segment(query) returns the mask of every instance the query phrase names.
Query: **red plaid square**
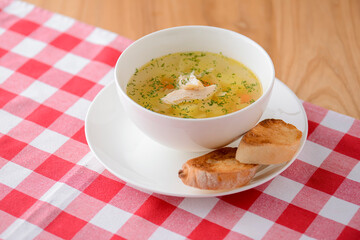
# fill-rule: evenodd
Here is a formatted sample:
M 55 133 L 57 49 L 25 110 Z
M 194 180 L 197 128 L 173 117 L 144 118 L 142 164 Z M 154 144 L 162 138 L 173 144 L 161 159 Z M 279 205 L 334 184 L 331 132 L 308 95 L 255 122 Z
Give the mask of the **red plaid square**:
M 218 201 L 217 203 L 212 209 L 206 217 L 206 220 L 208 220 L 221 226 L 228 228 L 228 229 L 232 229 L 237 222 L 238 222 L 245 212 L 245 211 L 223 201 Z
M 108 202 L 123 188 L 124 184 L 106 177 L 99 175 L 83 192 L 102 201 L 107 202 Z
M 53 154 L 60 157 L 68 161 L 73 163 L 77 163 L 79 161 L 90 151 L 88 146 L 72 139 L 70 139 L 65 143 Z
M 91 62 L 84 67 L 77 75 L 84 78 L 89 80 L 93 82 L 97 82 L 105 76 L 105 75 L 113 68 L 103 63 L 94 61 L 95 62 Z
M 194 239 L 209 239 L 207 240 L 216 239 L 222 239 L 228 234 L 230 230 L 204 219 L 195 229 L 190 235 L 189 238 Z
M 0 44 L 1 48 L 6 50 L 9 51 L 12 49 L 23 40 L 23 36 L 17 33 L 9 31 L 6 31 L 0 35 Z M 3 66 L 2 63 L 1 65 Z M 1 23 L 1 19 L 0 21 Z
M 28 88 L 34 81 L 33 79 L 20 73 L 15 72 L 2 84 L 2 88 L 11 92 L 19 94 Z
M 40 104 L 28 98 L 21 96 L 17 96 L 11 101 L 2 108 L 14 115 L 18 116 L 22 118 L 25 118 L 30 114 L 37 108 L 41 105 Z
M 0 220 L 1 218 L 0 227 L 0 233 L 4 232 L 10 225 L 14 223 L 17 218 L 5 212 L 1 211 L 0 212 Z
M 70 239 L 82 228 L 86 225 L 86 222 L 76 217 L 65 212 L 61 212 L 44 230 L 45 230 L 55 235 L 65 239 Z
M 113 234 L 103 229 L 92 224 L 88 223 L 71 239 L 76 240 L 76 239 L 80 240 L 84 240 L 82 239 L 91 240 L 105 239 L 109 239 L 111 238 Z
M 48 84 L 57 88 L 59 88 L 61 87 L 68 81 L 73 77 L 73 75 L 65 72 L 56 68 L 51 68 L 51 69 L 43 74 L 38 80 Z M 65 100 L 67 99 L 62 99 Z
M 63 33 L 51 42 L 49 43 L 52 45 L 58 48 L 62 49 L 66 51 L 70 51 L 72 49 L 81 42 L 81 39 L 77 38 L 66 33 Z
M 346 226 L 338 238 L 338 240 L 358 240 L 360 237 L 360 231 L 357 230 L 350 227 Z
M 333 195 L 337 189 L 341 184 L 345 178 L 341 176 L 328 171 L 320 168 L 318 168 L 306 184 L 308 186 L 319 190 L 329 194 Z
M 77 45 L 72 51 L 75 54 L 81 56 L 85 58 L 91 59 L 98 55 L 101 50 L 102 50 L 102 46 L 88 42 L 89 41 L 83 41 Z
M 40 25 L 36 23 L 25 19 L 21 19 L 9 28 L 11 30 L 24 35 L 28 35 L 38 28 L 39 26 Z
M 30 207 L 22 217 L 22 218 L 27 220 L 29 222 L 42 228 L 45 228 L 50 223 L 60 214 L 61 210 L 58 208 L 46 202 L 41 201 L 37 201 L 35 204 Z
M 27 60 L 28 62 L 28 58 L 25 57 L 17 54 L 15 53 L 9 52 L 0 58 L 0 66 L 16 71 L 19 67 L 19 66 L 23 65 Z M 15 74 L 14 72 L 10 78 Z
M 62 180 L 63 182 L 72 187 L 80 191 L 82 191 L 95 179 L 100 175 L 96 172 L 85 167 L 77 165 L 76 165 L 66 173 Z
M 41 105 L 25 119 L 31 121 L 40 125 L 44 127 L 49 127 L 62 113 L 54 109 L 48 107 L 44 105 Z
M 312 104 L 307 102 L 303 102 L 303 105 L 307 115 L 308 120 L 312 121 L 313 122 L 319 123 L 323 120 L 326 115 L 328 111 L 328 110 L 318 106 Z
M 340 141 L 344 135 L 344 133 L 326 127 L 321 125 L 320 125 L 314 130 L 313 134 L 308 136 L 308 140 L 309 140 L 316 143 L 326 147 L 330 149 L 334 149 Z
M 20 165 L 26 168 L 33 170 L 35 169 L 42 163 L 51 155 L 30 145 L 27 145 L 21 152 L 12 159 L 12 162 Z
M 23 142 L 17 140 L 13 138 L 6 135 L 5 135 L 0 138 L 0 147 L 1 145 L 0 152 L 0 157 L 2 157 L 8 160 L 10 160 L 16 156 L 27 144 Z
M 49 65 L 53 65 L 59 60 L 66 55 L 66 52 L 53 46 L 49 45 L 47 45 L 44 49 L 35 56 L 34 59 L 45 63 Z M 46 79 L 46 76 L 45 77 Z
M 351 220 L 348 224 L 348 226 L 349 226 L 360 231 L 360 208 L 359 208 Z
M 301 236 L 302 234 L 298 232 L 281 225 L 275 223 L 269 230 L 266 234 L 262 239 L 264 240 L 266 239 L 270 240 L 274 239 L 279 240 L 298 239 L 301 239 Z
M 330 154 L 320 166 L 321 168 L 337 174 L 342 176 L 347 177 L 348 175 L 359 161 L 355 159 L 339 153 L 334 151 L 333 150 Z
M 48 65 L 33 59 L 31 59 L 23 65 L 18 69 L 18 72 L 22 73 L 35 79 L 37 79 L 48 70 L 52 67 Z
M 347 134 L 346 133 L 337 145 L 334 150 L 343 154 L 357 159 L 360 160 L 360 138 L 355 137 Z
M 309 120 L 308 121 L 308 136 L 310 136 L 319 125 L 320 124 Z
M 4 50 L 5 49 L 0 48 L 0 57 L 4 56 L 8 51 Z
M 66 114 L 63 114 L 58 118 L 50 125 L 49 129 L 50 129 L 57 132 L 69 137 L 73 136 L 74 134 L 80 130 L 80 128 L 84 126 L 84 122 L 83 121 L 73 117 Z
M 290 165 L 290 167 L 283 172 L 282 171 L 281 176 L 288 178 L 300 183 L 304 184 L 307 182 L 317 169 L 316 167 L 307 163 L 297 159 Z
M 60 158 L 54 155 L 52 155 L 42 163 L 39 167 L 35 169 L 35 173 L 36 172 L 56 181 L 60 180 L 74 165 L 74 164 Z
M 47 26 L 42 25 L 30 34 L 29 37 L 30 37 L 37 40 L 47 43 L 51 42 L 54 39 L 61 33 L 51 28 L 45 27 Z
M 109 47 L 104 47 L 102 51 L 93 59 L 100 62 L 102 62 L 109 65 L 110 66 L 114 67 L 116 63 L 117 60 L 121 54 L 121 52 L 113 48 Z
M 353 124 L 349 130 L 347 134 L 352 135 L 352 136 L 360 138 L 360 120 L 355 119 Z
M 8 135 L 14 138 L 24 142 L 30 142 L 38 136 L 44 129 L 44 128 L 32 122 L 25 120 L 23 120 L 14 128 L 8 133 Z
M 79 100 L 79 97 L 64 91 L 60 90 L 59 90 L 56 92 L 43 103 L 45 105 L 51 108 L 55 109 L 59 111 L 64 112 L 67 110 Z
M 202 220 L 203 219 L 199 217 L 184 210 L 180 208 L 176 208 L 171 214 L 163 223 L 161 226 L 184 236 L 188 236 L 199 224 Z
M 0 88 L 0 108 L 1 108 L 5 105 L 10 101 L 16 97 L 16 95 L 10 92 Z
M 336 222 L 327 218 L 318 215 L 306 231 L 305 234 L 316 239 L 337 239 L 337 238 L 340 234 L 344 228 L 344 225 Z
M 276 221 L 283 211 L 287 208 L 288 204 L 287 202 L 281 200 L 267 194 L 263 193 L 256 200 L 249 209 L 249 211 L 254 213 L 260 216 L 273 221 Z
M 142 218 L 135 215 L 133 215 L 117 232 L 118 235 L 127 239 L 149 239 L 149 238 L 157 228 L 158 227 L 154 224 Z
M 0 199 L 2 199 L 14 189 L 2 183 L 0 183 Z M 9 162 L 7 161 L 6 160 L 4 165 Z M 2 161 L 4 161 L 3 159 Z M 1 167 L 3 167 L 2 165 Z
M 133 213 L 144 203 L 149 196 L 147 193 L 137 190 L 126 185 L 115 195 L 115 196 L 109 203 L 119 208 L 128 212 Z
M 305 186 L 302 189 L 293 200 L 291 203 L 297 206 L 315 213 L 319 213 L 320 211 L 326 203 L 330 198 L 330 195 L 321 191 Z
M 34 198 L 18 191 L 14 189 L 13 191 L 12 191 L 1 200 L 0 201 L 0 210 L 1 210 L 10 214 L 16 217 L 19 217 L 23 215 L 37 200 Z
M 317 216 L 316 214 L 304 209 L 298 207 L 294 205 L 290 204 L 278 219 L 277 222 L 278 223 L 285 226 L 295 230 L 299 232 L 304 233 L 316 217 Z
M 83 126 L 82 128 L 80 128 L 78 132 L 73 135 L 72 138 L 76 140 L 85 144 L 87 144 L 85 133 L 84 128 Z
M 339 198 L 355 204 L 360 205 L 360 183 L 349 179 L 345 179 L 342 183 L 337 190 L 334 195 L 335 196 Z
M 241 208 L 245 210 L 248 210 L 251 206 L 261 194 L 261 192 L 255 189 L 252 189 L 238 193 L 225 196 L 221 197 L 222 200 L 229 203 L 233 205 Z
M 176 208 L 176 207 L 162 200 L 152 196 L 150 196 L 145 202 L 135 213 L 136 215 L 140 216 L 149 221 L 157 225 L 161 225 L 167 218 Z
M 39 174 L 35 172 L 33 172 L 17 186 L 16 189 L 28 195 L 37 199 L 38 199 L 50 189 L 55 183 L 56 182 Z
M 83 78 L 75 76 L 64 85 L 61 89 L 81 97 L 82 96 L 96 84 L 84 78 Z
M 103 202 L 96 199 L 85 194 L 81 193 L 78 197 L 73 200 L 66 208 L 64 211 L 88 222 L 107 204 Z
M 85 38 L 93 31 L 94 27 L 92 26 L 90 26 L 81 22 L 75 21 L 73 25 L 66 31 L 67 33 L 78 38 L 83 39 Z

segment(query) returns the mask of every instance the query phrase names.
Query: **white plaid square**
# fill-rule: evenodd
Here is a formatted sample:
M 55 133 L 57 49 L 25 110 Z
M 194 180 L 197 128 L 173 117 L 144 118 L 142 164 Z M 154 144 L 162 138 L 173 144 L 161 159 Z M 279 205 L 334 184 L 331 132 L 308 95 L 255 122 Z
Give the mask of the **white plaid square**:
M 271 227 L 274 223 L 272 221 L 268 220 L 250 212 L 246 212 L 236 225 L 234 226 L 232 230 L 236 232 L 240 233 L 252 238 L 257 239 L 261 239 Z
M 90 152 L 84 156 L 77 164 L 81 166 L 83 166 L 98 173 L 102 173 L 105 168 L 104 167 L 96 158 L 93 154 L 94 153 Z
M 64 135 L 57 133 L 48 129 L 46 129 L 30 143 L 30 145 L 49 153 L 53 153 L 61 147 L 69 138 L 64 136 Z
M 220 199 L 214 198 L 185 198 L 179 205 L 178 207 L 196 215 L 202 218 L 205 218 L 206 216 L 213 208 L 219 200 Z
M 0 35 L 2 35 L 6 30 L 5 29 L 0 27 Z
M 32 171 L 17 164 L 13 163 L 9 161 L 7 164 L 0 169 L 0 183 L 1 183 L 8 186 L 12 188 L 14 188 L 23 181 L 26 177 L 30 175 Z
M 311 237 L 304 235 L 303 235 L 298 239 L 301 240 L 317 240 L 315 238 L 311 238 Z
M 71 187 L 64 183 L 60 182 L 57 182 L 39 199 L 45 202 L 49 203 L 63 210 L 78 196 L 81 192 L 76 189 Z
M 306 141 L 306 142 L 303 149 L 299 155 L 298 158 L 299 159 L 314 166 L 319 167 L 326 158 L 328 157 L 332 150 L 328 148 L 322 146 L 316 143 L 310 141 Z
M 103 45 L 107 45 L 113 41 L 117 36 L 116 34 L 103 29 L 97 28 L 96 27 L 92 33 L 85 39 L 89 42 L 96 44 Z
M 333 111 L 328 111 L 328 112 L 324 118 L 321 123 L 321 125 L 328 127 L 341 132 L 345 133 L 349 130 L 352 125 L 354 121 L 354 119 L 348 116 L 347 116 L 337 113 Z
M 65 112 L 67 113 L 65 114 L 69 114 L 71 116 L 78 118 L 82 120 L 85 120 L 86 115 L 89 107 L 91 103 L 91 102 L 85 99 L 81 98 Z
M 119 230 L 132 215 L 132 214 L 115 207 L 111 205 L 108 204 L 103 208 L 91 219 L 90 223 L 91 223 L 110 232 L 115 233 Z
M 19 1 L 15 1 L 3 9 L 3 11 L 13 15 L 15 15 L 20 18 L 22 18 L 24 17 L 34 9 L 34 5 L 29 4 L 24 2 Z
M 22 219 L 17 219 L 14 223 L 3 232 L 0 236 L 1 239 L 33 239 L 42 231 L 43 231 L 41 228 Z
M 285 177 L 279 175 L 273 180 L 265 190 L 264 193 L 268 194 L 272 196 L 287 202 L 290 203 L 300 191 L 303 187 L 303 184 L 296 182 Z
M 347 178 L 355 181 L 360 182 L 360 163 L 359 161 L 351 171 L 347 177 Z
M 1 66 L 0 67 L 0 84 L 1 84 L 7 80 L 7 79 L 15 72 L 7 68 L 5 68 Z
M 22 41 L 11 50 L 13 52 L 26 57 L 31 58 L 38 54 L 38 53 L 46 47 L 46 44 L 40 41 L 34 39 L 28 38 L 26 38 Z
M 156 231 L 150 236 L 149 240 L 166 240 L 170 239 L 175 240 L 179 240 L 186 239 L 185 237 L 170 231 L 164 228 L 160 227 L 158 227 Z
M 37 102 L 42 103 L 57 91 L 57 89 L 49 85 L 39 81 L 34 81 L 28 88 L 21 93 L 21 95 L 29 98 Z
M 72 53 L 68 53 L 53 66 L 65 72 L 75 75 L 91 61 L 89 60 L 84 58 L 73 54 Z
M 13 128 L 19 124 L 22 120 L 22 119 L 5 111 L 1 109 L 0 110 L 0 117 L 1 121 L 0 128 L 0 133 L 6 134 Z
M 75 20 L 71 18 L 58 14 L 57 15 L 56 13 L 52 15 L 50 19 L 43 24 L 44 26 L 63 32 L 70 28 L 75 22 Z
M 105 86 L 113 81 L 114 81 L 114 69 L 111 69 L 99 82 L 99 84 L 101 84 Z
M 358 210 L 359 208 L 360 207 L 354 204 L 343 200 L 332 196 L 319 213 L 319 215 L 323 216 L 343 224 L 347 225 Z

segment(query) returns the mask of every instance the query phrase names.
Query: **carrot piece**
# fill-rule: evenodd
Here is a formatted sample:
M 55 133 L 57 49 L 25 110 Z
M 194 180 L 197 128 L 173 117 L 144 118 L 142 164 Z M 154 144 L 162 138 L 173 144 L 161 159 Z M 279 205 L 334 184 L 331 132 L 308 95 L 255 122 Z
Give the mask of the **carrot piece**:
M 166 87 L 164 88 L 169 89 L 173 89 L 175 87 L 171 84 L 168 84 L 164 86 Z
M 243 94 L 241 97 L 241 102 L 244 103 L 248 102 L 252 99 L 251 98 L 249 94 Z

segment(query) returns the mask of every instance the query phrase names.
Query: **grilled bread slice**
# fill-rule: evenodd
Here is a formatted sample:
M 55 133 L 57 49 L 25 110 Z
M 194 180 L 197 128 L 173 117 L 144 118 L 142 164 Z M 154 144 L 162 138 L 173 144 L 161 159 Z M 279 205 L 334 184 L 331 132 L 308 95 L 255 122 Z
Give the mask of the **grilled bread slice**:
M 296 127 L 281 120 L 277 119 L 267 119 L 262 121 L 257 125 L 245 134 L 241 140 L 236 154 L 236 158 L 239 162 L 247 164 L 262 164 L 266 165 L 283 163 L 291 160 L 299 147 L 302 134 Z
M 216 150 L 204 155 L 187 161 L 179 172 L 178 174 L 183 183 L 190 186 L 202 189 L 217 190 L 233 189 L 247 184 L 255 174 L 258 167 L 258 165 L 252 164 L 243 164 L 235 159 L 236 152 L 236 148 L 225 147 L 221 149 Z

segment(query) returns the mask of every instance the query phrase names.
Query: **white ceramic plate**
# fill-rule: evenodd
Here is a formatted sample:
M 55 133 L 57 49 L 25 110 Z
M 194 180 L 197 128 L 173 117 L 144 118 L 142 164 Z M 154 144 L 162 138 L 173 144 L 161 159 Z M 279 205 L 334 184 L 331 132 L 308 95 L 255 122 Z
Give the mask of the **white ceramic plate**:
M 100 162 L 112 173 L 132 186 L 141 189 L 167 195 L 185 197 L 208 197 L 225 195 L 240 192 L 257 186 L 268 181 L 278 175 L 288 167 L 295 159 L 305 144 L 308 128 L 306 113 L 305 112 L 300 101 L 292 91 L 284 84 L 280 81 L 276 79 L 273 90 L 267 109 L 261 119 L 272 118 L 276 118 L 281 119 L 296 126 L 303 134 L 298 151 L 292 160 L 288 163 L 261 167 L 248 185 L 229 191 L 223 191 L 201 190 L 184 185 L 178 177 L 178 171 L 187 160 L 201 155 L 205 153 L 194 153 L 182 152 L 171 149 L 161 145 L 144 135 L 128 118 L 123 109 L 116 91 L 114 82 L 105 88 L 96 96 L 89 109 L 85 121 L 85 131 L 87 140 L 90 148 Z M 239 139 L 228 146 L 237 147 Z

